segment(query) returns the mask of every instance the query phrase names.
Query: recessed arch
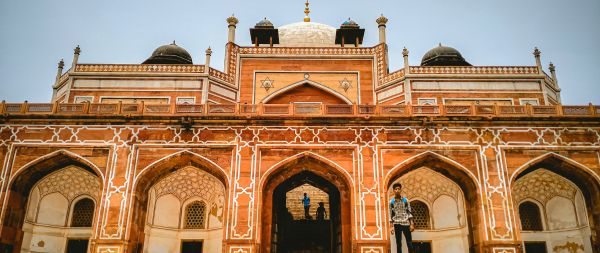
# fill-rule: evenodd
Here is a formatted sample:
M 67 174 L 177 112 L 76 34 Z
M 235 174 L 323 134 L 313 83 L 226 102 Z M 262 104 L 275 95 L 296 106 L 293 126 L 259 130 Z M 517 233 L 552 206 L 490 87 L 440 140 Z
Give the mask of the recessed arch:
M 141 250 L 151 246 L 152 240 L 146 241 L 151 234 L 146 234 L 146 220 L 150 211 L 147 210 L 149 197 L 148 191 L 159 182 L 174 172 L 191 167 L 201 171 L 215 178 L 215 181 L 220 183 L 224 189 L 224 206 L 223 219 L 226 220 L 228 216 L 228 191 L 230 183 L 228 173 L 221 167 L 209 159 L 201 155 L 189 150 L 182 150 L 156 160 L 143 168 L 134 177 L 132 194 L 130 198 L 131 207 L 129 213 L 130 224 L 125 237 L 132 242 L 132 248 L 135 250 Z M 186 208 L 178 210 L 180 219 Z M 176 225 L 179 229 L 183 229 L 179 219 Z M 148 245 L 143 244 L 148 243 Z
M 549 152 L 539 156 L 530 160 L 524 164 L 519 167 L 514 171 L 512 173 L 509 180 L 509 188 L 519 175 L 520 176 L 524 170 L 532 169 L 530 168 L 535 167 L 540 167 L 539 165 L 547 160 L 558 160 L 562 163 L 566 163 L 569 167 L 575 167 L 583 170 L 590 174 L 600 185 L 600 177 L 597 173 L 586 166 L 570 158 L 561 155 L 554 152 Z
M 80 167 L 91 172 L 100 178 L 103 185 L 105 179 L 104 172 L 89 160 L 73 152 L 63 149 L 61 149 L 39 157 L 29 162 L 14 171 L 11 176 L 8 183 L 10 185 L 23 173 L 28 173 L 28 171 L 34 170 L 42 172 L 43 176 L 42 177 L 57 169 L 73 165 Z M 37 178 L 36 182 L 41 178 Z
M 485 225 L 481 224 L 485 222 L 482 209 L 483 203 L 481 194 L 480 184 L 476 176 L 468 169 L 461 164 L 447 157 L 431 151 L 426 151 L 413 156 L 397 164 L 385 175 L 383 180 L 386 192 L 390 187 L 393 182 L 410 172 L 423 168 L 429 169 L 441 175 L 455 183 L 464 196 L 463 202 L 464 202 L 468 233 L 466 237 L 468 244 L 464 247 L 468 247 L 470 252 L 478 252 L 483 246 L 483 242 L 487 233 Z M 389 206 L 385 205 L 384 209 L 387 217 L 389 214 Z
M 309 80 L 304 80 L 291 84 L 270 94 L 262 99 L 260 102 L 265 104 L 277 97 L 287 92 L 299 87 L 303 85 L 308 85 L 314 87 L 327 93 L 343 101 L 347 104 L 353 104 L 352 101 L 345 96 L 336 91 L 335 90 L 320 83 Z
M 384 185 L 388 186 L 392 182 L 397 178 L 399 173 L 403 174 L 407 172 L 403 172 L 406 168 L 410 168 L 414 169 L 419 168 L 415 166 L 424 164 L 429 161 L 436 161 L 459 169 L 469 177 L 476 185 L 480 185 L 478 178 L 468 169 L 461 164 L 449 158 L 434 152 L 430 151 L 426 151 L 409 158 L 396 165 L 385 175 L 384 180 Z
M 220 166 L 204 156 L 188 150 L 182 150 L 159 159 L 146 166 L 134 177 L 133 184 L 135 188 L 142 183 L 139 181 L 145 179 L 143 178 L 154 177 L 151 175 L 146 175 L 155 172 L 160 172 L 165 169 L 169 171 L 173 171 L 186 166 L 192 166 L 203 169 L 219 179 L 224 184 L 226 189 L 228 189 L 229 183 L 229 177 L 227 172 Z
M 96 165 L 84 157 L 69 150 L 60 149 L 37 158 L 14 170 L 7 183 L 7 192 L 5 202 L 7 206 L 2 213 L 3 225 L 2 241 L 6 245 L 12 245 L 14 250 L 19 251 L 23 246 L 24 241 L 24 236 L 18 236 L 26 232 L 23 228 L 26 216 L 29 212 L 27 211 L 30 194 L 35 185 L 43 179 L 55 172 L 71 167 L 75 167 L 88 172 L 93 177 L 98 179 L 99 190 L 98 194 L 101 195 L 105 180 L 104 172 Z M 65 227 L 69 222 L 71 207 L 68 202 L 65 207 L 65 222 L 59 226 Z M 98 206 L 94 205 L 96 214 Z M 40 217 L 37 211 L 36 220 Z M 40 201 L 44 200 L 41 197 Z
M 510 176 L 509 185 L 512 191 L 515 184 L 519 179 L 535 171 L 542 169 L 552 172 L 565 179 L 576 186 L 583 196 L 587 213 L 587 219 L 591 233 L 590 239 L 591 247 L 596 248 L 600 247 L 600 181 L 597 173 L 580 163 L 574 160 L 553 152 L 552 151 L 532 159 L 521 166 L 514 170 Z M 548 209 L 544 206 L 546 213 Z

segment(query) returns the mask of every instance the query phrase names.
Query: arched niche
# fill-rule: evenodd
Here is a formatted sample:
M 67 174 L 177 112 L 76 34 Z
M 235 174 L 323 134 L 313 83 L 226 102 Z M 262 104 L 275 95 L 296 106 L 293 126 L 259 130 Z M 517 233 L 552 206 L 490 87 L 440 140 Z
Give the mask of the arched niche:
M 133 243 L 130 249 L 134 252 L 145 250 L 159 251 L 162 249 L 171 251 L 180 247 L 183 239 L 187 238 L 191 240 L 197 237 L 205 237 L 207 231 L 197 231 L 190 233 L 184 233 L 182 229 L 184 208 L 189 202 L 207 195 L 198 189 L 202 188 L 199 183 L 204 177 L 211 178 L 211 182 L 219 185 L 221 196 L 217 199 L 205 202 L 216 204 L 207 206 L 207 219 L 210 225 L 211 209 L 214 209 L 213 220 L 218 220 L 222 225 L 214 230 L 210 241 L 206 240 L 203 245 L 204 249 L 209 251 L 220 250 L 224 233 L 222 226 L 226 217 L 227 203 L 228 176 L 224 170 L 209 160 L 195 153 L 187 151 L 182 151 L 155 161 L 145 168 L 141 169 L 139 174 L 135 177 L 132 201 L 132 208 L 130 229 L 128 236 Z M 162 243 L 151 238 L 164 229 L 171 229 L 174 233 L 170 233 Z M 163 218 L 165 210 L 171 215 L 176 215 L 177 218 Z M 161 208 L 162 204 L 167 203 L 168 208 Z M 155 225 L 153 221 L 161 221 Z M 179 189 L 171 189 L 172 187 L 179 187 Z M 147 223 L 151 227 L 146 227 Z
M 24 244 L 24 240 L 31 240 L 32 236 L 25 233 L 24 228 L 26 220 L 34 223 L 38 215 L 39 203 L 44 197 L 39 191 L 34 189 L 34 186 L 44 178 L 64 168 L 77 168 L 94 177 L 98 182 L 98 191 L 95 195 L 100 195 L 102 191 L 104 180 L 103 172 L 95 165 L 88 160 L 74 153 L 64 150 L 60 150 L 40 157 L 19 168 L 15 168 L 9 179 L 6 200 L 7 205 L 3 206 L 4 212 L 1 239 L 2 247 L 13 250 L 15 252 L 19 252 Z M 70 210 L 67 204 L 65 214 Z M 62 226 L 65 226 L 67 217 L 65 218 Z M 28 230 L 31 230 L 30 225 Z M 61 244 L 60 247 L 65 246 Z
M 441 195 L 453 196 L 452 203 L 456 203 L 457 216 L 448 218 L 451 222 L 441 221 L 440 225 L 445 226 L 458 223 L 457 231 L 466 230 L 458 234 L 461 239 L 446 240 L 441 236 L 437 240 L 431 239 L 433 248 L 450 249 L 460 252 L 477 252 L 481 249 L 484 236 L 483 218 L 480 213 L 481 203 L 479 185 L 477 180 L 470 171 L 458 163 L 448 158 L 433 152 L 426 152 L 408 159 L 404 162 L 394 167 L 385 178 L 385 183 L 388 196 L 391 196 L 391 187 L 394 182 L 400 181 L 404 178 L 410 178 L 413 174 L 426 179 L 427 183 L 417 183 L 413 181 L 407 183 L 417 187 L 412 192 L 429 192 L 433 189 L 440 189 L 428 195 L 419 197 L 428 202 L 432 207 Z M 437 228 L 436 218 L 442 218 L 441 211 L 433 210 L 433 227 Z M 437 236 L 432 233 L 422 235 L 429 239 Z M 389 215 L 389 206 L 386 205 L 386 215 Z M 442 198 L 440 201 L 447 201 Z

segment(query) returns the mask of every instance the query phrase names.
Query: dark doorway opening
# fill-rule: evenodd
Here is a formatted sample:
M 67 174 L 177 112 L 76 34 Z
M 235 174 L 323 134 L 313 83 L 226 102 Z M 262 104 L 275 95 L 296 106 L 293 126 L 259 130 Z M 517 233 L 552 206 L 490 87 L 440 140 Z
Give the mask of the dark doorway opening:
M 432 253 L 431 244 L 431 242 L 427 241 L 413 241 L 414 253 Z
M 524 242 L 525 249 L 525 253 L 547 253 L 546 243 L 544 242 Z
M 66 253 L 86 253 L 88 252 L 88 248 L 89 240 L 85 239 L 68 239 Z
M 340 194 L 337 188 L 327 180 L 308 171 L 304 171 L 289 178 L 277 186 L 273 193 L 272 219 L 271 236 L 271 253 L 335 253 L 342 252 L 341 205 L 340 198 Z M 311 214 L 312 217 L 295 218 L 286 205 L 287 201 L 302 201 L 298 199 L 287 200 L 285 194 L 305 184 L 315 187 L 328 195 L 328 202 L 327 219 L 317 219 L 315 213 Z M 319 202 L 315 203 L 311 199 L 311 206 L 318 206 Z M 311 209 L 316 211 L 316 207 Z
M 182 241 L 181 248 L 181 253 L 202 253 L 202 245 L 203 247 L 202 241 Z

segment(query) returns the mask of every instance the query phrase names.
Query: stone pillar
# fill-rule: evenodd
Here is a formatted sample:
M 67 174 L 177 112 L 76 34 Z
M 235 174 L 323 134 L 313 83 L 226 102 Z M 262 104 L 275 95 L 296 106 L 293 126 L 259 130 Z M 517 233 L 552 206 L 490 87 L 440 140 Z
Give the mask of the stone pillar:
M 537 47 L 535 47 L 533 53 L 534 56 L 536 61 L 536 65 L 538 69 L 539 73 L 541 73 L 542 69 L 541 60 L 540 58 L 541 52 Z
M 102 202 L 98 204 L 99 212 L 101 216 L 99 220 L 99 229 L 94 232 L 91 242 L 91 250 L 88 252 L 101 253 L 106 253 L 110 252 L 119 253 L 133 252 L 137 244 L 128 242 L 126 238 L 127 228 L 127 217 L 130 213 L 129 209 L 133 207 L 132 197 L 133 195 L 131 184 L 133 181 L 133 173 L 128 171 L 129 165 L 132 162 L 129 157 L 132 151 L 131 146 L 126 145 L 114 149 L 115 157 L 115 162 L 107 170 L 112 176 L 105 181 L 103 189 L 105 193 Z
M 62 74 L 64 67 L 64 61 L 65 60 L 61 59 L 58 64 L 57 73 L 56 72 L 55 82 L 53 86 L 52 87 L 53 89 L 52 100 L 50 101 L 55 102 L 56 97 L 58 89 L 59 80 L 62 75 Z
M 404 64 L 405 74 L 408 74 L 409 72 L 409 62 L 408 58 L 409 52 L 406 47 L 404 47 L 402 52 L 403 56 L 403 60 Z
M 201 104 L 207 104 L 208 98 L 209 89 L 208 91 L 209 86 L 209 82 L 207 77 L 206 79 L 204 79 L 202 86 L 202 91 Z M 207 74 L 209 73 L 210 65 L 210 61 L 212 53 L 212 51 L 210 47 L 205 51 L 206 55 L 205 66 L 204 72 Z
M 206 52 L 205 69 L 205 73 L 208 73 L 209 71 L 211 55 L 212 55 L 212 51 L 210 47 L 207 50 L 206 48 L 205 54 Z
M 555 66 L 551 61 L 549 65 L 549 70 L 555 86 L 558 87 L 558 83 L 557 81 L 555 69 Z
M 74 56 L 73 58 L 72 67 L 71 67 L 74 72 L 75 69 L 76 64 L 77 66 L 79 56 L 81 51 L 80 46 L 79 48 L 79 44 L 74 50 Z
M 388 20 L 383 14 L 378 18 L 376 19 L 377 25 L 378 23 L 379 33 L 379 44 L 386 43 L 386 33 L 385 28 L 386 30 L 386 24 L 388 21 Z
M 58 81 L 62 75 L 64 67 L 64 61 L 65 60 L 61 59 L 58 64 L 57 72 L 55 80 L 55 85 L 58 85 Z
M 235 34 L 236 26 L 238 23 L 238 19 L 232 14 L 233 15 L 226 19 L 226 20 L 228 24 L 228 42 L 231 43 L 235 43 Z

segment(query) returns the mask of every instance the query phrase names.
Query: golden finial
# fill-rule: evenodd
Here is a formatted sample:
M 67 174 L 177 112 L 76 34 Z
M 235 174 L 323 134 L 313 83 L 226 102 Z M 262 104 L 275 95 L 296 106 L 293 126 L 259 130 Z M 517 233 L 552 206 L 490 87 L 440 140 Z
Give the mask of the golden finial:
M 305 12 L 304 22 L 309 22 L 311 21 L 309 16 L 307 15 L 310 13 L 309 6 L 309 1 L 307 0 L 305 4 L 306 8 L 305 6 L 304 14 Z

